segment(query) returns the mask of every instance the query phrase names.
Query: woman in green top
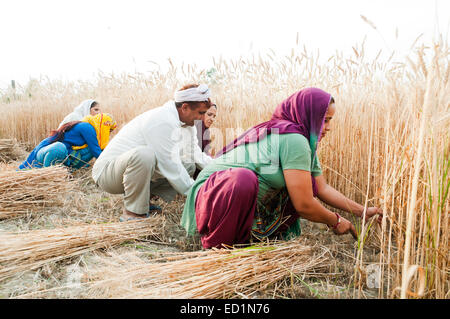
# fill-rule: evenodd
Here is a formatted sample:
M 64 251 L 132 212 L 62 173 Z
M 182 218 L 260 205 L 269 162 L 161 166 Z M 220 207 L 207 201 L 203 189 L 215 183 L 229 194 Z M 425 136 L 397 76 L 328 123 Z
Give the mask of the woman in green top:
M 203 247 L 210 248 L 249 242 L 251 233 L 258 238 L 278 235 L 284 238 L 300 235 L 299 217 L 329 225 L 337 235 L 350 233 L 356 238 L 356 228 L 346 219 L 327 209 L 313 198 L 315 197 L 334 207 L 351 212 L 358 216 L 362 215 L 364 207 L 349 199 L 327 184 L 323 176 L 316 153 L 317 144 L 331 128 L 330 123 L 336 109 L 331 95 L 317 88 L 308 88 L 295 93 L 277 107 L 270 121 L 262 123 L 248 130 L 218 154 L 215 160 L 202 170 L 188 194 L 181 221 L 188 234 L 200 233 Z M 366 219 L 378 214 L 380 222 L 382 215 L 381 210 L 375 207 L 369 207 L 366 212 Z

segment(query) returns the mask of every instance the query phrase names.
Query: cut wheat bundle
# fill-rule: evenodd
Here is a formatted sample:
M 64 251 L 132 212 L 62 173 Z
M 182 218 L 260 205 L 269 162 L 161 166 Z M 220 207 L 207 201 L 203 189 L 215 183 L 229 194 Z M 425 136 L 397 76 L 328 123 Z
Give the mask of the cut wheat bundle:
M 323 271 L 328 267 L 328 250 L 322 247 L 315 247 L 307 246 L 298 241 L 291 241 L 274 244 L 260 244 L 245 248 L 176 253 L 148 261 L 137 258 L 128 259 L 121 256 L 110 258 L 103 258 L 105 265 L 92 270 L 88 270 L 86 276 L 88 289 L 87 296 L 91 298 L 227 298 L 247 296 L 265 289 L 271 284 L 295 274 Z
M 20 272 L 36 269 L 47 263 L 57 261 L 76 256 L 99 249 L 111 247 L 122 243 L 126 241 L 149 238 L 160 241 L 165 222 L 165 218 L 161 215 L 157 215 L 146 219 L 112 223 L 98 224 L 86 224 L 68 227 L 52 229 L 35 230 L 17 233 L 0 233 L 0 281 Z
M 73 179 L 67 169 L 62 166 L 53 166 L 45 168 L 17 171 L 13 168 L 6 166 L 0 166 L 0 219 L 15 217 L 47 207 L 63 206 L 67 193 L 78 188 L 78 184 L 77 180 Z
M 0 162 L 8 163 L 9 162 L 18 160 L 26 155 L 25 151 L 19 144 L 15 139 L 0 139 Z

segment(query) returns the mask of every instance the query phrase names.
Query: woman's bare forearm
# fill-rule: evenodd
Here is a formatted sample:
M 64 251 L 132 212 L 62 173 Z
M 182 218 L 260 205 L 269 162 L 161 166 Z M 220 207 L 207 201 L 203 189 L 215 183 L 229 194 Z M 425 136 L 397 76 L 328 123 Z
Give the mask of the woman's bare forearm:
M 302 201 L 301 204 L 297 203 L 293 201 L 294 207 L 298 213 L 301 217 L 313 222 L 322 223 L 331 226 L 337 224 L 337 218 L 336 214 L 326 208 L 318 201 L 312 197 L 310 201 Z M 291 200 L 293 199 L 291 195 Z
M 319 199 L 329 205 L 334 207 L 354 214 L 359 217 L 362 215 L 364 207 L 363 206 L 348 198 L 328 184 L 326 184 L 320 190 L 318 195 Z
M 284 174 L 287 188 L 291 201 L 295 209 L 299 214 L 300 216 L 313 222 L 323 223 L 329 225 L 335 225 L 337 222 L 337 218 L 336 214 L 326 208 L 317 200 L 313 196 L 310 173 L 308 171 L 296 170 L 284 170 Z

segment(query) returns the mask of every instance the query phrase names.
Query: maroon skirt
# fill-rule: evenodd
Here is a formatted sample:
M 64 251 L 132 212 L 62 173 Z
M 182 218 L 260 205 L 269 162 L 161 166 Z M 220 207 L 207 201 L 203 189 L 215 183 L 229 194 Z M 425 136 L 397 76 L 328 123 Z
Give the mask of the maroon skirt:
M 226 170 L 213 173 L 205 182 L 198 192 L 196 197 L 195 212 L 197 227 L 200 234 L 203 247 L 207 249 L 214 247 L 221 248 L 222 244 L 229 245 L 246 243 L 250 239 L 253 221 L 257 203 L 257 196 L 259 188 L 257 175 L 251 170 L 244 168 L 231 168 Z

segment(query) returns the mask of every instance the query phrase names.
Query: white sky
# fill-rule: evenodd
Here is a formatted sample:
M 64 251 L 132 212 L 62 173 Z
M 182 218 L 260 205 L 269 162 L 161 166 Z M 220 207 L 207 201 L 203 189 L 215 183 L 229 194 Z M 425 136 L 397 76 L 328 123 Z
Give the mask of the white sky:
M 5 88 L 13 78 L 22 85 L 31 77 L 47 76 L 52 79 L 89 79 L 100 70 L 104 72 L 145 72 L 155 67 L 149 60 L 165 66 L 169 57 L 176 62 L 194 63 L 202 67 L 211 67 L 213 57 L 235 58 L 272 49 L 279 55 L 288 54 L 296 45 L 297 32 L 301 49 L 305 44 L 309 52 L 320 50 L 321 56 L 329 57 L 337 51 L 347 52 L 367 35 L 366 51 L 375 55 L 381 47 L 385 52 L 395 50 L 401 54 L 406 54 L 414 40 L 422 33 L 419 43 L 429 43 L 437 29 L 447 40 L 450 22 L 450 0 L 442 0 L 247 0 L 164 0 L 158 1 L 116 0 L 0 0 L 0 88 Z M 378 33 L 362 20 L 360 15 L 364 15 L 377 26 Z M 398 39 L 394 38 L 398 27 Z

